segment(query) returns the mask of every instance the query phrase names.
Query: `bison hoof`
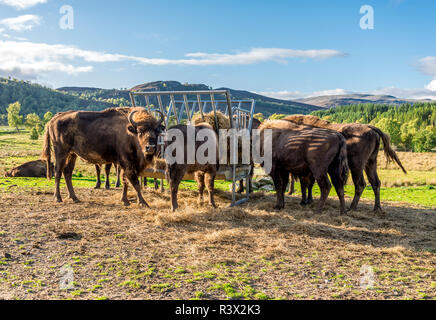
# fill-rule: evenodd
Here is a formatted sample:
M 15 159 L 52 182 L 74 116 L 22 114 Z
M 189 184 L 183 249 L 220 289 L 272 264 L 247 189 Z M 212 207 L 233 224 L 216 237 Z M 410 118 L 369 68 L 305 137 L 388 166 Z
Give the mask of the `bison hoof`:
M 55 198 L 55 201 L 58 203 L 62 203 L 63 202 L 61 198 Z
M 381 207 L 376 207 L 378 208 L 374 208 L 373 213 L 376 214 L 385 214 L 385 213 Z
M 130 204 L 131 203 L 127 200 L 120 200 L 122 201 L 124 206 L 129 206 Z
M 77 198 L 69 198 L 75 203 L 80 203 L 80 200 Z
M 282 210 L 284 207 L 284 205 L 276 205 L 272 208 L 274 208 L 274 210 Z
M 306 201 L 302 201 L 301 200 L 300 205 L 305 206 L 308 204 Z
M 96 186 L 95 185 L 94 189 L 100 189 L 100 185 Z
M 145 202 L 142 202 L 138 203 L 139 206 L 145 208 L 143 207 L 147 208 L 151 208 L 150 207 L 147 202 L 143 201 Z

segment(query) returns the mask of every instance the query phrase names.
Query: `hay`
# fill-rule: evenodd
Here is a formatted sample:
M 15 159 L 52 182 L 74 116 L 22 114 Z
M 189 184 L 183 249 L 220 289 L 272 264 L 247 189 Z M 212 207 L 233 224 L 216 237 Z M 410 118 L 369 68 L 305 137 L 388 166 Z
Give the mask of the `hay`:
M 331 123 L 325 120 L 324 120 L 312 115 L 291 115 L 284 118 L 282 119 L 285 120 L 290 121 L 296 124 L 301 125 L 307 125 L 322 128 L 329 128 L 331 124 Z
M 201 118 L 201 114 L 197 113 L 192 117 L 192 121 L 194 125 L 197 125 L 201 123 L 206 123 L 212 126 L 215 132 L 219 133 L 218 132 L 216 125 L 214 113 L 212 110 L 211 112 L 204 114 L 204 122 Z M 216 113 L 218 122 L 219 129 L 230 129 L 230 122 L 228 117 L 218 110 Z

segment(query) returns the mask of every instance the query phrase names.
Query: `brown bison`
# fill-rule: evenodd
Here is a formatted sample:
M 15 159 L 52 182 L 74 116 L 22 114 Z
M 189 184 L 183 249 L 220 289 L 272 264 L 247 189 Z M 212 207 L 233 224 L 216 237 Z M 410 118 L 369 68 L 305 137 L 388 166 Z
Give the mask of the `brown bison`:
M 159 120 L 142 108 L 131 109 L 129 113 L 117 108 L 97 112 L 79 111 L 71 111 L 57 114 L 47 125 L 42 156 L 49 164 L 51 157 L 51 144 L 53 148 L 56 161 L 55 168 L 55 197 L 58 202 L 62 202 L 59 185 L 63 173 L 70 198 L 75 202 L 79 201 L 72 186 L 72 173 L 78 156 L 91 163 L 100 165 L 110 163 L 119 164 L 123 172 L 123 191 L 122 200 L 125 205 L 130 205 L 127 196 L 127 180 L 134 186 L 138 199 L 138 204 L 148 206 L 142 196 L 138 177 L 144 169 L 150 165 L 156 152 L 158 136 L 163 129 L 162 125 L 163 117 Z M 51 169 L 47 168 L 48 178 L 51 178 Z
M 345 213 L 344 187 L 347 179 L 348 173 L 346 142 L 342 135 L 334 131 L 306 126 L 300 126 L 284 120 L 270 120 L 263 123 L 259 126 L 261 141 L 263 141 L 266 129 L 272 129 L 272 141 L 260 143 L 262 147 L 264 143 L 272 143 L 272 165 L 270 175 L 272 178 L 275 186 L 277 197 L 277 202 L 274 209 L 282 209 L 284 206 L 284 195 L 289 179 L 289 173 L 301 177 L 305 177 L 312 175 L 319 184 L 321 191 L 321 197 L 316 212 L 321 213 L 331 188 L 327 174 L 329 174 L 340 200 L 340 214 Z
M 366 185 L 364 178 L 363 171 L 364 169 L 372 187 L 375 197 L 374 211 L 378 211 L 382 212 L 380 201 L 380 181 L 377 172 L 377 160 L 380 144 L 380 138 L 383 142 L 385 155 L 388 161 L 395 161 L 405 173 L 407 173 L 402 164 L 395 151 L 391 148 L 389 136 L 376 127 L 369 125 L 356 123 L 344 124 L 335 124 L 310 115 L 292 115 L 284 118 L 284 120 L 290 121 L 296 124 L 328 129 L 338 131 L 345 137 L 347 144 L 347 148 L 348 162 L 355 188 L 355 194 L 350 209 L 356 209 L 362 193 Z M 309 190 L 312 190 L 310 185 Z
M 214 199 L 214 182 L 218 166 L 219 157 L 218 150 L 217 135 L 213 127 L 206 123 L 199 123 L 194 126 L 182 125 L 177 125 L 170 128 L 182 132 L 184 140 L 183 143 L 184 149 L 183 162 L 170 164 L 166 158 L 166 175 L 169 182 L 172 210 L 174 211 L 178 208 L 177 195 L 179 185 L 186 173 L 190 174 L 194 173 L 195 179 L 197 182 L 199 190 L 199 196 L 198 200 L 200 203 L 203 199 L 203 195 L 205 184 L 208 191 L 209 197 L 209 202 L 212 207 L 216 207 Z M 200 164 L 195 158 L 195 163 L 191 164 L 187 164 L 188 160 L 187 151 L 188 138 L 187 133 L 189 127 L 194 128 L 195 132 L 195 138 L 200 130 L 209 130 L 209 136 L 215 136 L 216 156 L 215 163 L 208 163 Z M 198 148 L 207 142 L 197 141 L 195 139 L 195 152 L 197 153 Z M 165 141 L 165 149 L 167 149 L 169 145 L 176 142 L 169 141 Z M 177 142 L 182 143 L 182 141 Z
M 112 163 L 108 163 L 110 164 L 105 164 L 105 189 L 110 189 L 110 179 L 109 179 L 111 167 L 112 167 Z M 96 176 L 97 180 L 96 184 L 94 188 L 98 190 L 101 186 L 101 176 L 100 178 L 101 172 L 101 165 L 96 164 L 95 166 L 96 172 Z M 115 165 L 117 179 L 116 180 L 116 185 L 114 186 L 119 187 L 120 185 L 120 177 L 121 169 L 119 165 Z
M 46 177 L 47 163 L 45 160 L 37 160 L 28 162 L 16 167 L 5 173 L 5 177 Z M 49 167 L 53 168 L 53 164 L 51 162 Z

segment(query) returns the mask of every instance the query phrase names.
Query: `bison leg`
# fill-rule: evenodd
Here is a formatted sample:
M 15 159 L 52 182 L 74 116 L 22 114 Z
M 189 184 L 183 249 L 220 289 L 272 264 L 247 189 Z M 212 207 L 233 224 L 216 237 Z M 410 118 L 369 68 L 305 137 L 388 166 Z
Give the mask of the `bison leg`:
M 100 165 L 95 165 L 96 173 L 96 175 L 97 181 L 95 186 L 94 189 L 99 189 L 101 186 L 101 176 L 100 178 L 101 173 L 101 169 Z
M 217 207 L 214 200 L 214 182 L 216 174 L 214 173 L 206 173 L 205 176 L 205 181 L 209 196 L 209 204 L 214 208 L 216 208 Z
M 129 182 L 131 183 L 135 190 L 137 194 L 137 201 L 138 205 L 143 206 L 150 207 L 144 199 L 141 192 L 141 187 L 137 174 L 132 170 L 127 170 L 126 169 L 125 174 Z
M 105 185 L 105 189 L 110 189 L 110 172 L 112 165 L 111 163 L 105 165 L 105 174 L 106 178 Z
M 377 158 L 373 159 L 370 158 L 366 165 L 365 171 L 367 175 L 369 181 L 372 187 L 375 197 L 374 212 L 378 212 L 382 213 L 383 211 L 381 207 L 380 198 L 380 189 L 381 183 L 377 173 L 377 164 L 376 159 Z
M 148 177 L 141 177 L 142 181 L 142 184 L 145 189 L 147 186 L 147 181 L 148 183 L 147 178 Z
M 300 177 L 300 182 L 302 197 L 302 201 L 301 199 L 300 205 L 302 205 L 304 206 L 308 204 L 307 197 L 307 187 L 308 189 L 307 179 L 304 177 Z M 293 179 L 293 176 L 292 177 Z
M 355 170 L 351 169 L 352 167 L 350 162 L 350 169 L 352 176 L 353 182 L 355 186 L 355 194 L 353 198 L 352 203 L 350 207 L 350 210 L 354 210 L 356 209 L 362 193 L 363 193 L 365 186 L 366 188 L 366 183 L 363 175 L 363 171 L 361 169 L 357 170 Z
M 315 180 L 312 174 L 310 177 L 310 181 L 308 187 L 308 191 L 307 204 L 312 204 L 313 202 L 313 193 L 312 195 L 313 188 L 315 181 Z
M 198 187 L 198 203 L 202 203 L 203 201 L 203 194 L 205 187 L 205 176 L 204 172 L 198 171 L 194 174 Z
M 244 181 L 242 178 L 240 181 L 239 179 L 239 184 L 238 188 L 236 192 L 239 193 L 243 193 L 244 191 Z
M 170 190 L 170 194 L 172 207 L 172 211 L 175 211 L 178 207 L 177 197 L 178 189 L 180 182 L 181 182 L 186 171 L 186 167 L 182 165 L 174 165 L 168 167 L 168 171 L 167 175 L 169 178 Z
M 289 172 L 281 171 L 282 170 L 273 169 L 271 173 L 271 176 L 273 180 L 275 187 L 277 199 L 276 206 L 275 204 L 274 209 L 279 210 L 284 208 L 284 195 L 289 179 Z
M 340 201 L 340 213 L 341 215 L 346 213 L 345 203 L 344 194 L 344 189 L 345 181 L 342 181 L 342 180 L 339 175 L 337 170 L 329 170 L 329 172 L 330 178 L 338 196 Z
M 123 182 L 123 188 L 121 200 L 125 206 L 129 206 L 130 204 L 130 203 L 127 196 L 128 186 L 128 181 L 126 176 L 124 172 L 123 172 L 122 176 Z
M 60 192 L 60 181 L 66 163 L 67 157 L 67 152 L 61 152 L 55 148 L 56 165 L 55 166 L 55 197 L 57 202 L 62 202 L 62 198 Z
M 72 174 L 74 169 L 77 156 L 76 154 L 70 154 L 67 160 L 66 165 L 63 171 L 64 176 L 70 199 L 77 203 L 80 202 L 75 193 L 73 188 L 72 181 Z
M 120 165 L 116 165 L 117 178 L 116 182 L 116 186 L 117 188 L 120 187 L 120 175 L 121 169 Z
M 316 212 L 316 213 L 320 214 L 323 209 L 328 196 L 331 189 L 331 185 L 326 173 L 320 177 L 316 179 L 321 191 L 321 195 Z
M 160 192 L 163 193 L 165 192 L 164 185 L 164 181 L 165 180 L 161 179 Z
M 159 185 L 158 180 L 157 178 L 154 178 L 154 189 L 157 190 L 159 189 Z
M 288 195 L 292 195 L 295 191 L 295 179 L 293 175 L 291 174 L 289 174 L 290 182 L 289 190 Z

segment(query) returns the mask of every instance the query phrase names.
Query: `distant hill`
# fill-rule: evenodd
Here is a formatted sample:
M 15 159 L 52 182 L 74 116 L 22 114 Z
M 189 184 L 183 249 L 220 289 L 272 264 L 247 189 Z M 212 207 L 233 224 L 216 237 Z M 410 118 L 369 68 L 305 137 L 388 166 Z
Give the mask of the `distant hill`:
M 407 103 L 422 102 L 430 102 L 433 100 L 423 100 L 403 99 L 388 95 L 381 95 L 359 94 L 350 94 L 346 95 L 338 95 L 322 96 L 298 99 L 296 101 L 313 105 L 318 106 L 324 108 L 328 108 L 340 106 L 349 105 L 369 103 L 379 104 L 394 105 L 399 105 Z
M 35 113 L 42 117 L 48 110 L 54 113 L 69 110 L 100 110 L 106 108 L 115 106 L 115 104 L 103 101 L 96 101 L 82 98 L 42 86 L 31 82 L 11 79 L 0 78 L 0 114 L 5 114 L 9 104 L 18 101 L 21 103 L 21 114 L 25 115 L 31 113 Z
M 230 91 L 232 98 L 237 99 L 255 99 L 256 103 L 256 113 L 260 112 L 267 116 L 276 113 L 291 114 L 300 113 L 307 114 L 313 111 L 322 109 L 316 106 L 304 103 L 287 100 L 283 100 L 271 98 L 257 94 L 251 92 L 226 88 L 216 88 Z M 119 104 L 124 101 L 125 105 L 130 105 L 129 90 L 106 89 L 79 87 L 62 87 L 57 90 L 86 99 L 93 99 L 97 101 L 104 101 Z M 183 84 L 177 81 L 156 81 L 138 85 L 130 89 L 136 91 L 187 91 L 210 90 L 212 88 L 204 84 Z M 168 102 L 164 100 L 164 104 Z

